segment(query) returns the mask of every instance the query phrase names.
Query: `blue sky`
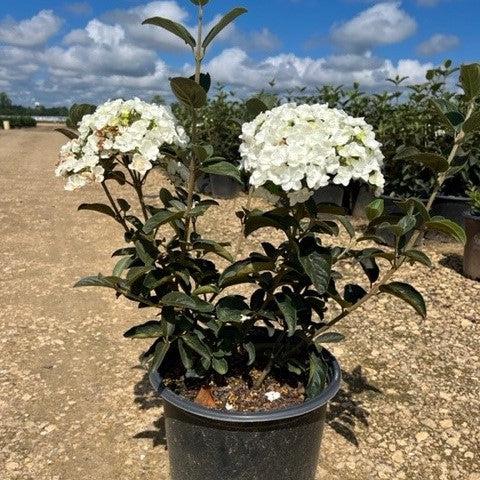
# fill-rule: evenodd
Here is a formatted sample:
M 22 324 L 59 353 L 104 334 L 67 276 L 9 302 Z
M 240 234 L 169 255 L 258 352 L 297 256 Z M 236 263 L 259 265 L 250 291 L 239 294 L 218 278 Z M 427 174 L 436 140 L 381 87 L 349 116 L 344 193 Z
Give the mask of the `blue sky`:
M 385 78 L 398 74 L 409 76 L 411 82 L 421 81 L 426 70 L 450 57 L 456 62 L 477 61 L 480 33 L 471 18 L 480 18 L 480 2 L 476 0 L 408 0 L 400 1 L 336 0 L 281 0 L 253 1 L 211 0 L 207 8 L 207 22 L 213 23 L 219 16 L 235 6 L 243 5 L 250 11 L 228 29 L 208 53 L 205 66 L 216 80 L 230 85 L 242 95 L 265 88 L 272 79 L 276 80 L 276 88 L 283 90 L 300 86 L 312 87 L 326 83 L 345 84 L 360 81 L 367 89 L 385 88 Z M 193 28 L 195 10 L 190 0 L 143 1 L 133 0 L 107 0 L 68 2 L 61 0 L 0 2 L 0 91 L 5 90 L 19 103 L 67 104 L 77 101 L 98 102 L 118 96 L 139 96 L 147 99 L 157 92 L 168 96 L 168 76 L 191 73 L 191 56 L 182 42 L 152 26 L 139 26 L 141 19 L 157 14 L 171 17 Z

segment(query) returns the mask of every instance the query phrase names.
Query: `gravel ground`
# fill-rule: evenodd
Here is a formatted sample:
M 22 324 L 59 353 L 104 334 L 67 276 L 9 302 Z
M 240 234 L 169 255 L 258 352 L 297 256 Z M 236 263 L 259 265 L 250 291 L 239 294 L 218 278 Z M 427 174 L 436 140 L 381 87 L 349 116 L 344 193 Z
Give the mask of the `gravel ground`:
M 2 357 L 0 368 L 0 478 L 7 480 L 168 480 L 168 461 L 163 436 L 161 404 L 151 392 L 141 369 L 136 366 L 141 344 L 122 339 L 122 332 L 146 315 L 124 300 L 115 300 L 109 290 L 73 290 L 71 286 L 79 276 L 108 271 L 112 264 L 109 252 L 122 245 L 121 232 L 108 219 L 91 212 L 75 212 L 79 202 L 102 200 L 98 189 L 72 193 L 64 192 L 62 182 L 52 177 L 57 150 L 65 138 L 42 125 L 32 130 L 0 132 L 0 237 L 1 243 L 0 310 L 0 341 Z M 332 349 L 343 365 L 345 379 L 342 391 L 331 406 L 317 479 L 342 480 L 407 479 L 480 480 L 480 442 L 478 424 L 480 401 L 478 332 L 480 305 L 480 285 L 461 276 L 461 247 L 431 240 L 426 247 L 434 262 L 433 269 L 408 267 L 402 276 L 422 290 L 429 304 L 429 317 L 422 321 L 406 306 L 389 297 L 378 297 L 339 329 L 349 337 L 345 343 Z M 223 203 L 203 230 L 222 225 L 213 233 L 220 238 L 236 239 L 239 230 L 231 213 L 243 199 Z M 354 273 L 353 266 L 345 265 L 346 277 Z M 155 189 L 163 182 L 157 177 Z

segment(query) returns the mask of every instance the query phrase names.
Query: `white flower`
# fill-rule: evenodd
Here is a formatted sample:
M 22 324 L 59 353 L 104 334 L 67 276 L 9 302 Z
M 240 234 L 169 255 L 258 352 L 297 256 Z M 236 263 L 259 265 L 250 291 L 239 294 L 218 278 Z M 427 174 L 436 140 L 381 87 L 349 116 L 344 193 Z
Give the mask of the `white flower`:
M 189 141 L 184 129 L 177 125 L 175 118 L 169 108 L 163 106 L 148 104 L 135 97 L 134 99 L 125 101 L 120 99 L 101 104 L 93 114 L 84 116 L 78 128 L 80 138 L 72 140 L 60 149 L 60 161 L 55 171 L 56 175 L 67 178 L 66 189 L 73 190 L 94 182 L 100 183 L 104 181 L 106 160 L 117 160 L 123 156 L 127 157 L 130 161 L 129 167 L 143 176 L 153 167 L 154 163 L 162 159 L 160 148 L 165 144 L 184 147 Z
M 362 180 L 382 189 L 384 182 L 381 171 L 383 156 L 371 126 L 367 124 L 363 118 L 354 118 L 339 110 L 330 108 L 326 105 L 298 105 L 289 103 L 260 114 L 254 121 L 244 124 L 242 130 L 240 151 L 242 158 L 243 168 L 250 173 L 250 184 L 258 188 L 270 182 L 287 192 L 291 205 L 306 202 L 311 195 L 311 191 L 333 183 L 347 185 L 353 180 Z
M 129 168 L 139 173 L 143 177 L 152 167 L 153 166 L 151 162 L 140 154 L 136 153 L 133 156 L 131 163 L 129 164 Z
M 281 394 L 279 392 L 273 391 L 269 391 L 271 392 L 267 392 L 265 395 L 270 402 L 273 402 L 281 398 Z

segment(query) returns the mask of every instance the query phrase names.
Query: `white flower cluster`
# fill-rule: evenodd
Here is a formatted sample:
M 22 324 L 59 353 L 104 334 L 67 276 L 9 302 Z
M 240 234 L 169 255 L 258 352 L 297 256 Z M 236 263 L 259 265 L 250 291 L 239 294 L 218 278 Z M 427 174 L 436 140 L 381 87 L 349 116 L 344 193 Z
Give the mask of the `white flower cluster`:
M 242 142 L 240 149 L 244 169 L 251 173 L 250 182 L 254 187 L 260 187 L 270 182 L 286 191 L 292 204 L 304 202 L 312 195 L 314 190 L 332 183 L 346 186 L 353 180 L 362 180 L 376 187 L 378 192 L 382 191 L 385 181 L 381 171 L 384 158 L 372 127 L 362 118 L 353 118 L 343 111 L 331 108 L 326 105 L 298 105 L 289 103 L 260 114 L 256 119 L 243 125 L 241 138 Z
M 175 118 L 169 109 L 163 106 L 147 103 L 136 99 L 124 101 L 120 99 L 104 103 L 91 115 L 84 116 L 79 127 L 79 138 L 72 140 L 62 147 L 60 153 L 60 161 L 56 169 L 56 176 L 67 177 L 66 190 L 74 190 L 93 182 L 102 182 L 104 179 L 106 159 L 126 160 L 128 168 L 143 177 L 153 166 L 154 162 L 163 158 L 159 148 L 164 144 L 175 145 L 181 147 L 185 146 L 189 140 L 183 128 L 177 125 Z

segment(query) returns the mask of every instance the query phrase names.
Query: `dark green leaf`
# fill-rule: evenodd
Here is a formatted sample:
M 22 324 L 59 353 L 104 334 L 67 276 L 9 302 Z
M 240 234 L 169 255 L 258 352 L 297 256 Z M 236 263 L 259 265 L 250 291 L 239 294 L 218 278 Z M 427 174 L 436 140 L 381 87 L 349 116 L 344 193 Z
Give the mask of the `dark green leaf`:
M 422 295 L 418 292 L 415 288 L 408 284 L 400 282 L 392 282 L 392 283 L 380 286 L 380 292 L 389 294 L 397 297 L 408 303 L 410 305 L 423 317 L 426 318 L 427 312 L 426 305 Z
M 476 132 L 480 130 L 480 110 L 478 110 L 472 114 L 465 122 L 463 126 L 463 129 L 465 133 L 472 133 Z
M 209 303 L 204 301 L 197 297 L 191 296 L 183 292 L 170 292 L 161 299 L 161 303 L 166 306 L 170 306 L 180 308 L 185 308 L 205 313 L 209 313 L 214 310 L 214 306 Z
M 195 250 L 203 251 L 205 253 L 214 253 L 227 260 L 233 262 L 234 260 L 233 255 L 224 247 L 220 244 L 212 240 L 199 240 L 194 242 L 192 247 L 194 251 Z
M 377 199 L 372 202 L 366 207 L 366 214 L 369 221 L 371 221 L 379 217 L 383 214 L 384 210 L 384 200 L 382 199 Z
M 212 358 L 212 367 L 215 371 L 221 375 L 225 375 L 228 371 L 228 365 L 227 361 L 223 358 Z
M 348 303 L 353 304 L 352 305 L 356 303 L 368 293 L 360 286 L 355 284 L 347 284 L 346 286 L 345 284 L 344 294 L 344 298 Z
M 219 280 L 219 285 L 223 287 L 230 286 L 246 281 L 251 274 L 258 273 L 268 270 L 272 270 L 275 266 L 275 262 L 267 260 L 257 260 L 249 259 L 247 260 L 243 260 L 235 263 L 226 268 L 222 273 Z
M 475 63 L 471 64 L 462 65 L 460 69 L 460 82 L 465 93 L 467 100 L 472 100 L 480 96 L 480 63 Z
M 199 82 L 202 87 L 205 91 L 207 93 L 209 92 L 211 85 L 211 77 L 209 73 L 200 73 L 200 80 Z M 189 77 L 190 79 L 195 81 L 195 75 L 191 75 L 193 76 Z
M 464 230 L 461 226 L 454 222 L 450 220 L 446 219 L 442 217 L 432 217 L 431 221 L 425 223 L 427 229 L 438 231 L 444 233 L 461 243 L 464 244 L 466 243 L 466 235 Z
M 94 211 L 97 212 L 102 213 L 116 219 L 116 215 L 114 211 L 110 206 L 103 204 L 98 203 L 95 203 L 91 204 L 81 204 L 78 208 L 79 211 L 84 210 Z
M 237 295 L 223 297 L 219 300 L 216 307 L 217 318 L 221 321 L 226 323 L 229 322 L 234 323 L 243 321 L 245 316 L 247 316 L 251 313 L 248 304 L 244 301 L 244 297 Z
M 211 353 L 208 347 L 197 335 L 193 334 L 185 334 L 182 338 L 185 344 L 200 355 L 207 360 L 211 360 Z
M 327 375 L 326 374 L 326 367 L 322 359 L 315 354 L 310 352 L 309 371 L 309 376 L 308 383 L 306 388 L 306 392 L 307 398 L 311 399 L 317 396 L 322 392 L 325 387 Z
M 150 371 L 157 371 L 162 364 L 168 351 L 170 347 L 170 343 L 161 341 L 163 342 L 158 343 L 155 349 L 155 352 L 151 362 Z
M 242 181 L 239 169 L 234 165 L 226 161 L 220 161 L 215 163 L 211 162 L 205 163 L 199 169 L 204 173 L 225 176 L 232 178 L 241 183 Z
M 248 342 L 243 345 L 244 348 L 248 355 L 248 361 L 247 365 L 249 366 L 251 365 L 255 362 L 256 354 L 256 350 L 254 345 L 252 342 Z
M 182 25 L 169 19 L 161 17 L 153 17 L 146 20 L 141 24 L 145 25 L 146 24 L 158 26 L 166 30 L 175 35 L 184 41 L 188 45 L 193 49 L 196 47 L 196 41 L 187 29 Z
M 239 16 L 247 12 L 246 8 L 235 8 L 228 13 L 212 28 L 203 41 L 202 45 L 205 50 L 212 41 L 219 33 Z
M 350 221 L 346 216 L 338 215 L 339 216 L 335 216 L 335 219 L 341 223 L 347 232 L 350 237 L 350 238 L 354 238 L 356 235 L 355 229 L 351 222 Z
M 319 294 L 323 294 L 327 291 L 330 281 L 332 261 L 332 258 L 330 253 L 326 251 L 323 253 L 314 250 L 306 254 L 300 252 L 299 256 L 299 260 L 303 267 L 305 272 L 308 276 Z
M 185 212 L 181 211 L 182 212 L 173 212 L 168 210 L 164 210 L 157 213 L 147 220 L 143 227 L 144 233 L 149 234 L 151 233 L 160 226 L 178 219 L 180 219 L 184 216 Z
M 429 257 L 424 253 L 420 251 L 416 250 L 410 250 L 404 253 L 408 260 L 409 259 L 412 264 L 416 262 L 418 262 L 428 267 L 432 267 L 432 263 Z
M 274 296 L 280 311 L 287 325 L 288 329 L 288 335 L 289 337 L 293 336 L 296 330 L 298 318 L 296 305 L 292 297 L 285 293 L 278 293 Z
M 316 338 L 315 343 L 321 345 L 321 344 L 332 343 L 339 343 L 345 340 L 345 336 L 339 333 L 335 332 L 328 332 L 323 334 Z
M 449 163 L 443 156 L 433 153 L 419 153 L 419 154 L 409 157 L 408 156 L 408 160 L 416 162 L 421 164 L 426 167 L 430 168 L 432 170 L 437 173 L 441 173 L 447 171 L 449 167 Z
M 185 368 L 188 370 L 192 369 L 193 365 L 193 360 L 191 357 L 190 353 L 186 348 L 185 350 L 184 344 L 181 338 L 179 338 L 178 341 L 178 348 L 181 360 Z
M 199 108 L 207 104 L 207 95 L 204 89 L 194 81 L 188 78 L 180 77 L 176 77 L 171 79 L 170 80 L 171 88 L 177 99 L 186 105 L 195 108 Z
M 138 339 L 151 338 L 157 338 L 163 335 L 162 327 L 160 322 L 152 320 L 140 325 L 135 326 L 124 333 L 124 338 L 134 338 Z
M 118 282 L 122 280 L 118 277 L 110 276 L 111 277 L 106 277 L 99 275 L 97 276 L 93 276 L 85 277 L 78 281 L 74 286 L 75 288 L 80 287 L 103 287 L 116 289 Z
M 201 286 L 195 289 L 192 293 L 193 295 L 212 294 L 219 293 L 219 288 L 214 285 L 204 285 L 206 286 Z
M 124 257 L 118 261 L 114 268 L 113 272 L 113 276 L 118 277 L 120 277 L 124 270 L 128 268 L 133 262 L 134 260 L 130 257 Z
M 263 112 L 268 110 L 269 108 L 261 99 L 257 97 L 254 97 L 246 101 L 246 107 L 249 113 L 256 117 Z
M 246 216 L 244 224 L 244 235 L 247 237 L 259 229 L 267 227 L 275 228 L 287 232 L 292 227 L 293 227 L 298 223 L 291 216 L 280 213 L 275 213 L 275 211 L 265 213 L 260 211 L 254 210 L 256 211 L 251 212 Z

